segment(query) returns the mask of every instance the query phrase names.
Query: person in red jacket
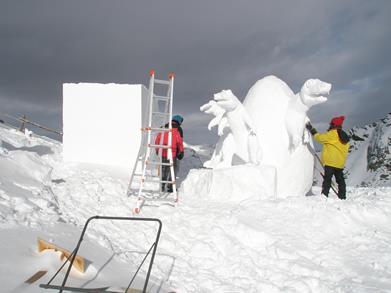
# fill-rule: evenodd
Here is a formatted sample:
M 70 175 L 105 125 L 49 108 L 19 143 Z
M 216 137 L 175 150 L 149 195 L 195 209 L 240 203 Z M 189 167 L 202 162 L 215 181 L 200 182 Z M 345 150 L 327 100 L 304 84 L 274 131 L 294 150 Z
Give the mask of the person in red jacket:
M 178 164 L 177 160 L 181 160 L 184 155 L 184 149 L 182 136 L 179 130 L 182 130 L 180 126 L 184 119 L 179 115 L 175 115 L 172 119 L 172 136 L 171 147 L 173 160 L 174 174 L 176 174 Z M 163 139 L 161 131 L 157 136 L 155 140 L 155 145 L 168 145 L 168 131 L 164 131 Z M 162 165 L 162 181 L 172 181 L 171 179 L 170 166 L 166 166 Z M 163 148 L 159 152 L 159 148 L 156 148 L 156 153 L 162 155 L 162 163 L 169 163 L 168 152 L 168 148 Z M 173 192 L 172 183 L 162 183 L 161 188 L 163 192 L 167 190 L 167 192 Z M 168 128 L 168 124 L 166 124 L 164 128 Z

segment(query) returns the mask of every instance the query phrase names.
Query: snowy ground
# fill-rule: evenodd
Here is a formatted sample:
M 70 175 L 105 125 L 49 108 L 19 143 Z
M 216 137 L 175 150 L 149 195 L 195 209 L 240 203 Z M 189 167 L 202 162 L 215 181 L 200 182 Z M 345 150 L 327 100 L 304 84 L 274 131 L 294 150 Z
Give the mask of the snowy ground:
M 152 273 L 151 292 L 301 292 L 391 292 L 391 188 L 360 188 L 348 187 L 347 200 L 342 202 L 334 197 L 327 199 L 320 195 L 320 188 L 314 187 L 314 196 L 296 198 L 255 200 L 251 198 L 241 202 L 213 202 L 201 195 L 191 197 L 181 194 L 179 206 L 145 206 L 140 216 L 159 218 L 164 224 Z M 86 218 L 97 215 L 132 216 L 134 201 L 125 196 L 130 171 L 101 166 L 61 163 L 61 143 L 37 137 L 30 139 L 15 131 L 0 127 L 0 134 L 3 144 L 0 154 L 0 280 L 3 292 L 58 292 L 39 288 L 38 284 L 47 282 L 62 262 L 54 251 L 37 253 L 37 236 L 52 241 L 65 248 L 73 249 Z M 111 221 L 93 224 L 80 253 L 91 262 L 85 274 L 73 272 L 70 283 L 78 286 L 95 287 L 110 285 L 115 288 L 126 287 L 136 266 L 155 237 L 156 227 L 150 224 L 119 224 Z M 204 158 L 188 149 L 180 174 L 183 179 L 189 169 L 199 166 Z M 22 282 L 41 269 L 50 270 L 44 277 L 31 285 Z M 55 283 L 59 284 L 63 278 L 61 273 Z

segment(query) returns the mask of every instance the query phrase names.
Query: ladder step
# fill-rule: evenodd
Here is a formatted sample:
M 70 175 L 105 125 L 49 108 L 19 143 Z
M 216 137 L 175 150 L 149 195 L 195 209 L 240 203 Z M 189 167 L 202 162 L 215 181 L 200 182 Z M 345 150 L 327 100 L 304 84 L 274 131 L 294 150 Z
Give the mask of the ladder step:
M 173 164 L 169 163 L 165 163 L 157 162 L 147 161 L 146 164 L 151 165 L 155 165 L 160 166 L 158 165 L 165 166 L 173 166 Z
M 154 180 L 145 178 L 144 181 L 145 182 L 161 183 L 169 183 L 175 185 L 176 183 L 176 181 L 159 180 Z
M 157 115 L 165 116 L 169 116 L 170 114 L 166 112 L 152 112 L 152 114 Z
M 151 128 L 150 127 L 151 131 L 167 131 L 170 129 L 168 128 Z
M 166 131 L 170 129 L 168 128 L 164 128 L 162 127 L 158 128 L 154 127 L 156 128 L 152 127 L 144 127 L 146 128 L 141 128 L 142 131 Z
M 171 146 L 165 145 L 161 145 L 149 144 L 148 147 L 153 148 L 159 148 L 168 149 L 173 147 Z
M 164 100 L 166 101 L 170 100 L 170 97 L 158 95 L 154 95 L 154 99 L 155 98 L 159 100 Z
M 176 181 L 168 181 L 160 180 L 160 183 L 170 183 L 174 185 L 176 185 Z
M 166 80 L 154 79 L 154 82 L 158 84 L 169 85 L 170 83 L 170 82 Z
M 153 178 L 160 178 L 160 176 L 158 175 L 144 175 L 144 177 Z M 135 173 L 134 176 L 142 176 L 142 174 L 140 173 Z
M 174 198 L 170 198 L 168 197 L 172 197 L 173 193 L 166 193 L 166 192 L 159 196 L 143 196 L 142 200 L 145 201 L 146 201 L 145 204 L 147 206 L 153 204 L 153 202 L 161 202 L 165 203 L 174 204 L 177 202 Z M 152 203 L 149 203 L 150 202 Z

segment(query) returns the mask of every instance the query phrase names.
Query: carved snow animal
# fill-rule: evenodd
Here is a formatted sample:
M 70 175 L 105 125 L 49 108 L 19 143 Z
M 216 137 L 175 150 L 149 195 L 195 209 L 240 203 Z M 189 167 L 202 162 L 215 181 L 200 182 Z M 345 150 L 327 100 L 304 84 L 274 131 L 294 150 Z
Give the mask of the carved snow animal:
M 264 154 L 263 163 L 275 166 L 277 170 L 277 193 L 280 197 L 293 196 L 301 196 L 311 190 L 313 175 L 314 159 L 306 144 L 308 143 L 312 144 L 312 140 L 305 129 L 305 125 L 307 118 L 307 112 L 312 106 L 326 101 L 331 88 L 330 84 L 314 79 L 309 80 L 305 82 L 300 92 L 296 96 L 292 91 L 287 84 L 280 79 L 274 76 L 267 76 L 254 84 L 250 89 L 243 103 L 244 106 L 249 115 L 253 120 L 257 131 L 259 142 Z
M 299 93 L 295 95 L 286 83 L 274 76 L 268 76 L 256 82 L 250 89 L 243 103 L 242 116 L 245 117 L 249 116 L 251 123 L 251 131 L 256 133 L 257 142 L 257 149 L 263 152 L 262 164 L 273 165 L 277 171 L 277 196 L 297 196 L 305 194 L 310 190 L 312 183 L 314 160 L 312 155 L 308 149 L 306 143 L 312 144 L 312 140 L 305 130 L 305 124 L 307 120 L 307 111 L 314 105 L 325 102 L 332 85 L 316 79 L 307 80 Z M 229 131 L 233 138 L 221 136 L 215 148 L 220 148 L 220 153 L 229 153 L 225 148 L 237 150 L 245 150 L 240 146 L 241 140 L 236 137 L 236 132 Z M 226 156 L 220 156 L 217 160 L 212 156 L 211 162 L 220 161 L 212 167 L 231 165 L 232 159 Z M 232 116 L 225 127 L 231 129 L 230 122 L 234 120 Z M 226 98 L 231 97 L 227 94 Z
M 226 111 L 220 107 L 215 100 L 211 100 L 207 103 L 200 107 L 200 110 L 204 112 L 216 116 L 208 123 L 208 129 L 211 130 L 214 126 L 218 125 L 218 132 L 219 140 L 215 147 L 212 157 L 209 161 L 204 162 L 203 166 L 207 168 L 220 168 L 227 167 L 231 166 L 232 160 L 234 153 L 233 149 L 234 143 L 232 135 L 230 132 L 227 119 L 224 115 Z
M 262 154 L 256 136 L 256 131 L 253 130 L 253 123 L 241 103 L 231 90 L 224 90 L 214 95 L 214 100 L 209 101 L 206 105 L 201 106 L 200 110 L 204 112 L 216 116 L 210 122 L 208 126 L 209 131 L 214 126 L 218 125 L 218 134 L 220 138 L 211 159 L 203 164 L 209 168 L 217 168 L 228 167 L 234 165 L 249 163 L 256 164 L 260 163 Z

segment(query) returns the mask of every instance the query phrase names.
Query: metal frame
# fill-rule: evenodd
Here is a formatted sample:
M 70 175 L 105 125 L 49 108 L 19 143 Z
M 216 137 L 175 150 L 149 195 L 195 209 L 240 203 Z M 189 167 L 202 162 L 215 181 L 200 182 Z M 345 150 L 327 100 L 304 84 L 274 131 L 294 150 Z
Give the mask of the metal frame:
M 174 167 L 174 160 L 171 147 L 172 143 L 172 122 L 173 100 L 173 93 L 175 74 L 171 72 L 168 76 L 168 80 L 155 79 L 155 72 L 152 68 L 149 74 L 150 76 L 148 98 L 148 102 L 147 125 L 143 125 L 141 129 L 142 133 L 142 139 L 136 161 L 134 165 L 127 191 L 129 197 L 132 193 L 132 185 L 135 181 L 135 177 L 139 178 L 139 183 L 137 194 L 137 202 L 133 212 L 138 213 L 146 200 L 154 200 L 154 197 L 148 197 L 145 186 L 145 182 L 154 182 L 159 184 L 157 193 L 161 198 L 163 194 L 160 187 L 160 183 L 169 183 L 173 185 L 173 191 L 174 203 L 178 203 L 178 195 L 176 185 L 176 180 Z M 158 176 L 151 176 L 146 173 L 148 165 L 158 165 L 160 171 Z M 162 181 L 162 166 L 169 166 L 170 169 L 171 181 Z M 157 115 L 167 118 L 163 125 L 167 122 L 168 128 L 162 127 L 157 127 L 154 123 Z M 165 96 L 155 94 L 155 84 L 159 84 L 167 87 L 167 92 Z M 154 103 L 158 103 L 158 101 L 165 101 L 164 112 L 159 111 L 159 107 L 153 112 Z M 153 150 L 158 149 L 159 162 L 150 161 Z M 159 132 L 161 136 L 158 144 L 152 143 L 152 134 L 158 135 Z M 167 153 L 168 163 L 162 163 L 162 155 L 163 149 L 167 149 Z M 167 146 L 163 144 L 165 133 L 168 133 Z M 141 173 L 136 175 L 136 172 L 141 162 Z M 146 131 L 146 138 L 143 137 Z
M 147 275 L 145 280 L 144 287 L 142 292 L 145 293 L 146 291 L 152 268 L 157 248 L 158 242 L 159 241 L 162 227 L 162 223 L 159 219 L 153 218 L 125 217 L 103 216 L 98 216 L 98 215 L 89 218 L 86 222 L 75 249 L 74 250 L 69 257 L 49 281 L 47 284 L 40 284 L 40 287 L 46 289 L 58 289 L 60 293 L 64 291 L 85 292 L 91 292 L 120 293 L 117 291 L 106 291 L 110 287 L 96 288 L 87 288 L 69 287 L 65 285 L 69 276 L 70 272 L 78 251 L 82 242 L 88 226 L 91 220 L 115 220 L 136 221 L 140 221 L 157 222 L 159 226 L 157 233 L 156 238 L 154 242 L 136 271 L 131 280 L 125 292 L 129 289 L 132 283 L 144 262 L 151 251 L 152 250 L 151 260 L 149 265 Z M 65 265 L 69 260 L 69 264 L 61 286 L 55 285 L 50 284 Z

